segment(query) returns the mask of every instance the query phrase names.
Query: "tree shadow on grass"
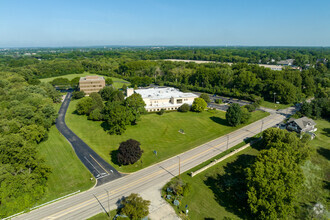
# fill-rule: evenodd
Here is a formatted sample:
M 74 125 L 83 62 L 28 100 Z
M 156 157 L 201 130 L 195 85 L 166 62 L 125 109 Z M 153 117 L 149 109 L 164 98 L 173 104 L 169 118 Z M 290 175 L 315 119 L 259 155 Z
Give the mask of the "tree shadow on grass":
M 330 128 L 323 128 L 322 130 L 322 134 L 328 137 L 330 137 Z
M 111 162 L 119 166 L 122 165 L 118 162 L 117 158 L 118 150 L 114 150 L 110 152 Z
M 317 148 L 317 153 L 318 153 L 324 157 L 325 159 L 330 160 L 330 150 L 322 147 L 321 146 L 318 150 Z
M 248 166 L 254 162 L 255 156 L 249 155 L 240 155 L 236 160 L 232 162 L 227 164 L 224 168 L 224 174 L 218 174 L 215 176 L 210 176 L 203 182 L 214 192 L 215 200 L 228 211 L 244 219 L 253 219 L 249 214 L 250 212 L 247 206 L 247 197 L 246 193 L 247 189 L 246 182 L 245 168 L 250 167 Z
M 227 121 L 228 120 L 223 119 L 219 117 L 218 117 L 213 116 L 209 118 L 214 122 L 222 125 L 229 126 L 229 125 Z

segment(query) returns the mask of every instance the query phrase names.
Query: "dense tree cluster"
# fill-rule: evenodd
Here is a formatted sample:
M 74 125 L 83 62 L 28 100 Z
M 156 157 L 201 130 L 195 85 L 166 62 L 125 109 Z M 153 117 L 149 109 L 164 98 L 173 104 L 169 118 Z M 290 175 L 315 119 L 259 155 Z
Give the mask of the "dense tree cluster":
M 37 144 L 46 139 L 49 128 L 54 124 L 57 114 L 53 106 L 53 102 L 59 101 L 60 96 L 50 84 L 42 83 L 38 85 L 30 85 L 20 74 L 0 72 L 0 156 L 0 217 L 4 217 L 31 206 L 39 199 L 43 196 L 50 170 L 44 163 L 43 159 L 38 156 Z
M 304 180 L 304 176 L 301 167 L 310 154 L 310 150 L 307 144 L 298 139 L 294 133 L 290 133 L 286 131 L 275 128 L 271 128 L 264 131 L 263 136 L 262 144 L 265 150 L 262 150 L 252 166 L 246 169 L 247 175 L 247 187 L 248 205 L 253 215 L 259 219 L 279 219 L 286 218 L 294 212 L 294 207 L 296 200 L 297 193 L 301 187 Z
M 145 104 L 140 94 L 136 94 L 136 93 L 125 99 L 124 100 L 124 95 L 121 91 L 109 86 L 106 86 L 101 90 L 97 93 L 91 93 L 88 97 L 84 97 L 79 100 L 76 105 L 76 110 L 77 114 L 83 115 L 87 115 L 89 120 L 93 120 L 98 121 L 103 120 L 107 125 L 108 133 L 120 135 L 126 130 L 126 125 L 135 125 L 140 118 L 141 114 L 145 114 Z

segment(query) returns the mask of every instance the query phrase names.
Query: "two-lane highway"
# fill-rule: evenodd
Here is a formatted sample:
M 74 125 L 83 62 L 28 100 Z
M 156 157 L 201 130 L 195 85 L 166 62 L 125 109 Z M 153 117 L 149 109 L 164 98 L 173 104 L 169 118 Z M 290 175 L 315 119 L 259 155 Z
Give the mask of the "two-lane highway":
M 163 185 L 175 176 L 179 174 L 179 156 L 180 158 L 180 168 L 181 172 L 185 172 L 203 162 L 210 159 L 229 148 L 233 147 L 244 140 L 245 138 L 253 136 L 261 131 L 273 126 L 279 123 L 285 119 L 285 114 L 273 114 L 269 116 L 235 131 L 229 134 L 216 139 L 176 156 L 156 164 L 134 173 L 115 180 L 87 191 L 30 212 L 17 217 L 14 219 L 29 219 L 33 220 L 40 219 L 85 219 L 103 211 L 108 208 L 108 200 L 112 209 L 116 208 L 116 202 L 124 196 L 126 196 L 133 192 L 138 193 L 142 193 L 158 187 L 160 191 L 160 185 Z M 110 193 L 110 197 L 108 198 L 107 191 Z

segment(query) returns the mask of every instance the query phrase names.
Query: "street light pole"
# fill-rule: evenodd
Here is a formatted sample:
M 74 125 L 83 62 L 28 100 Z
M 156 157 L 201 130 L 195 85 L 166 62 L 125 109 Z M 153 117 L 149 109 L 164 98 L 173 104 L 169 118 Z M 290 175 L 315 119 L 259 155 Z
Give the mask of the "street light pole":
M 272 93 L 274 94 L 274 105 L 275 103 L 275 98 L 276 92 Z
M 260 133 L 261 131 L 262 133 L 263 128 L 264 120 L 262 120 L 261 129 Z
M 107 191 L 108 201 L 108 210 L 109 208 L 108 214 L 110 220 L 111 218 L 110 213 L 110 209 L 109 196 L 109 191 L 105 189 L 106 193 Z
M 227 135 L 227 149 L 228 151 L 229 139 L 229 135 Z

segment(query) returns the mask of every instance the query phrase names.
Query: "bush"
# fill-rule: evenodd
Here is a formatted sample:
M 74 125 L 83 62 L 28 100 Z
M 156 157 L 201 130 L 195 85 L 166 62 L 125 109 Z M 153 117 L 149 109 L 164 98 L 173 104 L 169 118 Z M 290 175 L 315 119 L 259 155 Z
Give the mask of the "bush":
M 250 104 L 243 106 L 250 112 L 252 112 L 256 110 L 256 105 Z
M 161 109 L 158 113 L 159 115 L 163 115 L 165 113 L 165 109 Z
M 88 119 L 91 120 L 95 121 L 99 121 L 103 119 L 103 116 L 100 109 L 98 108 L 95 109 L 89 114 Z
M 141 158 L 143 152 L 141 148 L 140 147 L 140 143 L 137 141 L 133 139 L 130 139 L 126 141 L 121 143 L 120 144 L 117 155 L 117 159 L 120 164 L 125 165 L 133 164 Z
M 179 107 L 178 110 L 180 112 L 188 112 L 190 110 L 190 106 L 186 103 L 185 103 Z
M 205 99 L 199 98 L 195 98 L 195 99 L 192 105 L 192 111 L 199 112 L 200 112 L 204 111 L 207 106 L 207 103 L 203 100 Z
M 248 108 L 241 108 L 241 123 L 245 123 L 250 119 L 251 115 L 251 113 L 246 109 Z
M 85 97 L 85 92 L 83 91 L 74 91 L 72 94 L 72 98 L 75 99 L 80 99 L 84 97 Z

